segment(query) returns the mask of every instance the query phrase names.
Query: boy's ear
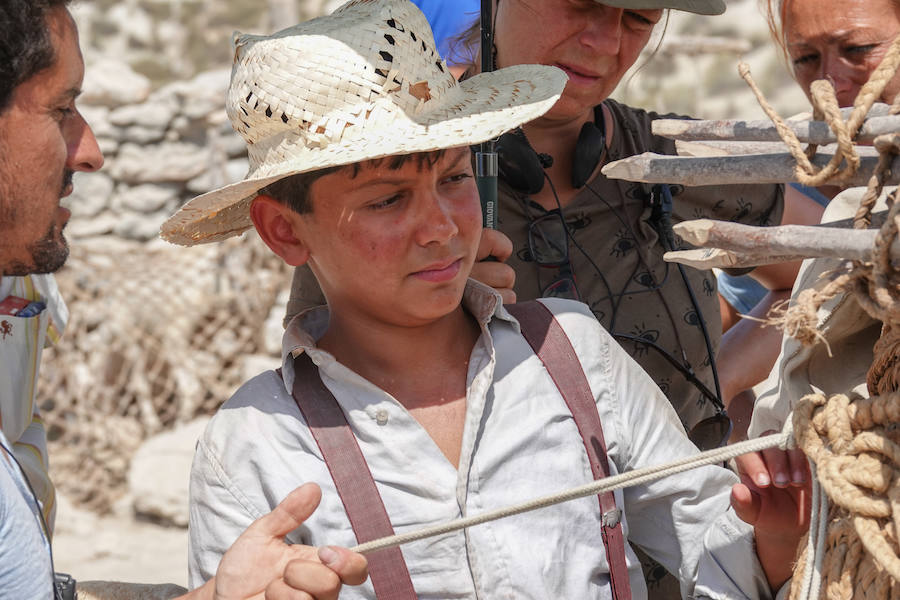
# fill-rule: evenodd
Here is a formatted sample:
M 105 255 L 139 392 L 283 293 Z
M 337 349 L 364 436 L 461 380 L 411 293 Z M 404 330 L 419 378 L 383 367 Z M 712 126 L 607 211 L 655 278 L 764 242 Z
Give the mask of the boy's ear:
M 258 233 L 269 248 L 289 265 L 298 266 L 305 264 L 309 257 L 309 251 L 303 240 L 298 237 L 296 225 L 302 217 L 290 208 L 270 196 L 261 194 L 252 201 L 250 208 L 251 219 Z

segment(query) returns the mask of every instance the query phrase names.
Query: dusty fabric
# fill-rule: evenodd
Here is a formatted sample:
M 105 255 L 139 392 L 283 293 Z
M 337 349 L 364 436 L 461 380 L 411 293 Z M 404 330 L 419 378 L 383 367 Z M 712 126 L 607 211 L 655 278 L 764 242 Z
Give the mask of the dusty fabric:
M 30 317 L 0 315 L 0 428 L 12 445 L 12 449 L 23 468 L 39 499 L 45 518 L 52 532 L 56 509 L 55 489 L 48 472 L 49 466 L 46 429 L 37 398 L 37 385 L 43 349 L 57 342 L 68 321 L 68 311 L 52 274 L 18 277 L 0 277 L 0 301 L 12 296 L 30 301 L 43 301 L 47 306 L 42 312 Z
M 347 368 L 314 344 L 327 327 L 328 309 L 319 308 L 295 318 L 284 335 L 282 377 L 270 370 L 248 382 L 219 410 L 198 444 L 191 479 L 190 578 L 194 586 L 211 576 L 222 554 L 251 521 L 270 511 L 295 485 L 315 480 L 324 489 L 320 508 L 287 540 L 311 544 L 355 545 L 356 539 L 317 446 L 288 390 L 294 385 L 293 352 L 308 352 L 348 419 L 397 534 L 565 489 L 593 479 L 580 436 L 560 393 L 494 292 L 477 282 L 469 282 L 463 304 L 482 328 L 469 361 L 465 425 L 458 469 L 448 462 L 423 428 L 394 398 Z M 610 598 L 608 567 L 600 534 L 600 507 L 594 496 L 410 544 L 402 549 L 419 598 Z M 681 578 L 684 596 L 744 598 L 767 597 L 768 591 L 753 551 L 752 531 L 728 510 L 730 488 L 737 478 L 725 469 L 712 466 L 615 492 L 629 543 L 639 545 Z M 544 300 L 571 339 L 593 391 L 607 443 L 612 474 L 696 453 L 667 401 L 642 370 L 605 333 L 583 304 L 556 299 Z M 648 595 L 639 563 L 629 544 L 626 552 L 634 599 Z M 344 587 L 341 598 L 374 598 L 370 582 L 358 587 Z
M 663 249 L 653 228 L 648 222 L 651 212 L 648 185 L 608 179 L 601 174 L 591 181 L 564 211 L 565 220 L 577 245 L 569 242 L 569 254 L 580 295 L 606 330 L 631 338 L 616 337 L 622 346 L 647 371 L 669 399 L 687 429 L 715 413 L 714 408 L 674 366 L 640 339 L 653 341 L 682 363 L 686 361 L 710 390 L 715 391 L 709 358 L 699 323 L 701 319 L 690 300 L 678 268 L 662 261 Z M 783 186 L 740 185 L 688 188 L 674 197 L 673 222 L 706 217 L 758 225 L 780 223 L 783 197 Z M 558 277 L 560 269 L 540 267 L 530 257 L 527 240 L 529 223 L 546 212 L 542 207 L 515 193 L 501 181 L 499 192 L 500 229 L 512 239 L 515 251 L 508 262 L 517 273 L 515 289 L 519 302 L 540 297 L 544 288 Z M 675 155 L 674 141 L 651 135 L 651 120 L 663 117 L 607 100 L 616 123 L 609 151 L 609 162 L 647 151 Z M 709 332 L 713 348 L 718 348 L 721 328 L 714 273 L 687 268 L 686 272 Z M 325 303 L 314 277 L 307 267 L 296 269 L 288 313 L 289 318 L 304 309 Z
M 873 361 L 873 346 L 881 334 L 882 324 L 868 315 L 852 296 L 840 295 L 826 302 L 818 312 L 818 328 L 827 343 L 805 346 L 791 337 L 784 337 L 780 354 L 757 400 L 749 429 L 750 437 L 758 436 L 769 430 L 780 430 L 795 405 L 804 395 L 815 392 L 829 395 L 853 392 L 867 398 L 866 374 Z M 845 221 L 844 226 L 851 227 L 850 221 L 855 213 L 865 192 L 865 188 L 852 188 L 841 193 L 830 203 L 822 217 L 822 223 Z M 820 275 L 839 266 L 841 261 L 834 259 L 814 259 L 803 262 L 792 293 L 792 300 L 803 290 L 823 284 L 818 280 Z M 885 189 L 874 210 L 881 211 L 886 209 L 885 198 L 894 188 Z

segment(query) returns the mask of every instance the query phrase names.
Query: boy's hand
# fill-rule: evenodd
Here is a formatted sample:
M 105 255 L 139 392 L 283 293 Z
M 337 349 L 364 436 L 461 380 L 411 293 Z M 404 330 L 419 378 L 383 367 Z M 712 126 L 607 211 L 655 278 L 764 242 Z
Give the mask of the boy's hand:
M 297 598 L 302 599 L 330 600 L 337 598 L 342 584 L 359 585 L 367 579 L 366 559 L 361 555 L 342 548 L 289 545 L 284 542 L 284 536 L 298 527 L 314 512 L 321 498 L 319 486 L 308 482 L 291 492 L 273 511 L 252 523 L 223 556 L 214 579 L 195 593 L 214 585 L 214 599 L 219 600 L 255 599 L 282 600 Z
M 758 453 L 748 454 L 737 458 L 738 470 L 742 482 L 732 487 L 731 503 L 737 515 L 746 522 L 754 526 L 757 554 L 773 591 L 777 591 L 792 574 L 798 543 L 807 530 L 809 523 L 811 482 L 807 459 L 800 449 L 786 451 L 771 449 Z
M 483 229 L 476 257 L 476 261 L 472 268 L 471 277 L 497 290 L 501 295 L 504 303 L 513 303 L 517 300 L 513 288 L 515 281 L 515 271 L 505 263 L 513 251 L 513 245 L 510 239 L 504 234 L 497 230 L 489 229 Z M 492 256 L 495 260 L 485 260 Z

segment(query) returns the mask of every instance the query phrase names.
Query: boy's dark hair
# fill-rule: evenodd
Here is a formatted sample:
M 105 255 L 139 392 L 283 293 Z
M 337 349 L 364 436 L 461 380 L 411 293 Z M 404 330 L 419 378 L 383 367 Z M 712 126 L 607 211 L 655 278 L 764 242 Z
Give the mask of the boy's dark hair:
M 323 176 L 340 171 L 350 171 L 350 178 L 355 178 L 359 173 L 362 166 L 377 167 L 386 162 L 388 167 L 392 170 L 397 170 L 411 160 L 415 161 L 419 169 L 426 165 L 434 165 L 444 154 L 445 150 L 397 155 L 354 163 L 348 165 L 332 167 L 285 177 L 259 190 L 259 194 L 263 194 L 271 197 L 300 214 L 312 213 L 312 207 L 309 197 L 309 191 L 313 183 Z
M 69 4 L 70 0 L 0 0 L 0 114 L 6 109 L 17 87 L 41 71 L 53 65 L 55 57 L 47 21 L 47 15 L 51 9 Z

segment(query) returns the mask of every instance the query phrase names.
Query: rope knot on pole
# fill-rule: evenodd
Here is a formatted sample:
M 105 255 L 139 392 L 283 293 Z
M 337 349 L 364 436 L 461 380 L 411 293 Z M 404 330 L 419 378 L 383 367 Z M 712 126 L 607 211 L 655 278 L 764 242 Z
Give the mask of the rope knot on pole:
M 900 35 L 894 41 L 880 64 L 860 90 L 855 100 L 853 110 L 845 122 L 842 117 L 833 84 L 827 80 L 814 81 L 809 89 L 814 111 L 814 119 L 825 121 L 836 135 L 838 149 L 825 167 L 819 169 L 809 160 L 816 154 L 817 146 L 812 143 L 804 149 L 797 136 L 770 104 L 751 76 L 749 66 L 742 61 L 738 66 L 738 72 L 755 94 L 760 105 L 766 114 L 774 123 L 778 132 L 796 161 L 795 172 L 797 179 L 802 184 L 813 187 L 829 184 L 842 185 L 852 178 L 859 169 L 860 159 L 853 142 L 874 103 L 878 100 L 900 66 Z M 900 104 L 895 100 L 892 111 L 900 110 Z

